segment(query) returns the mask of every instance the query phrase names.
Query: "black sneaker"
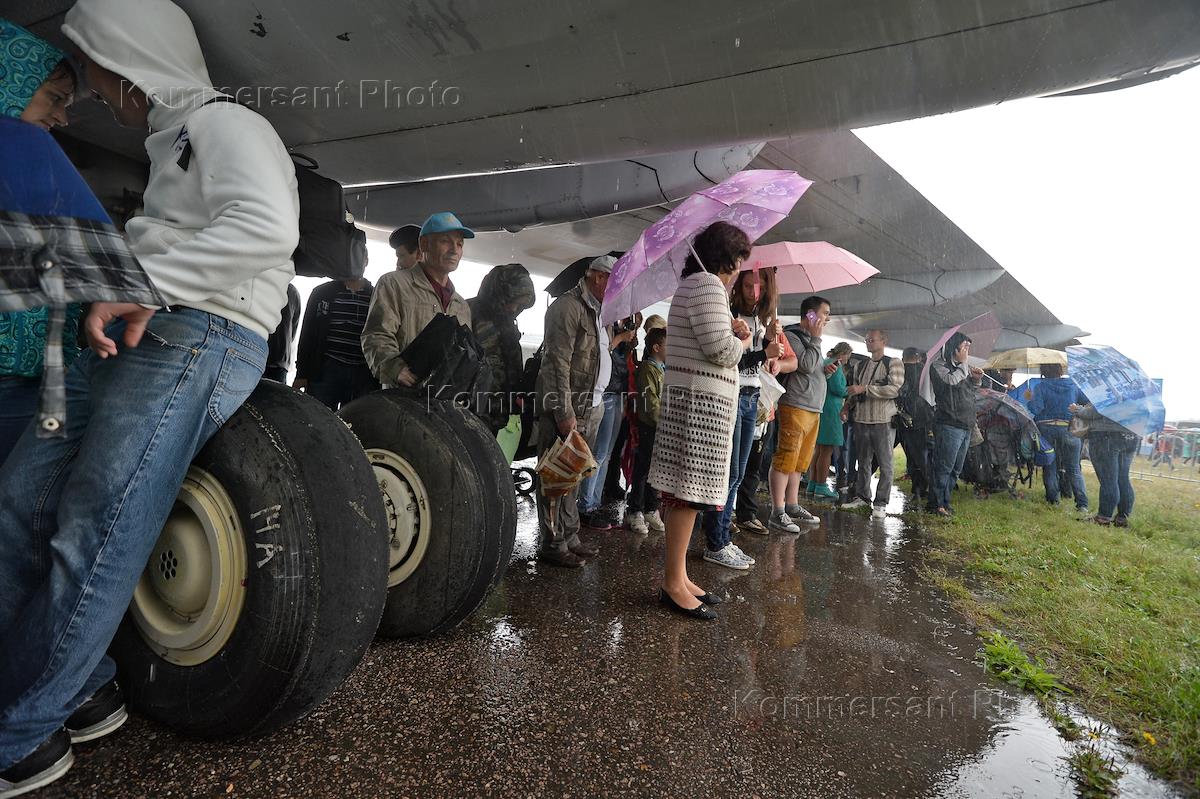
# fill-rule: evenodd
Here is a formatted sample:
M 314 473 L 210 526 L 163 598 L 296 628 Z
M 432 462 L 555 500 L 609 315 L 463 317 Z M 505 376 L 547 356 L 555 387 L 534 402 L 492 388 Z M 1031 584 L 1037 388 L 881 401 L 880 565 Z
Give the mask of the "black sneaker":
M 614 526 L 611 519 L 600 510 L 590 513 L 580 514 L 581 523 L 585 526 L 598 531 L 607 531 L 613 529 Z
M 116 681 L 112 679 L 80 706 L 67 720 L 64 725 L 72 743 L 76 744 L 96 739 L 112 733 L 124 724 L 128 717 L 122 693 Z
M 59 729 L 36 749 L 22 760 L 0 773 L 0 797 L 7 799 L 25 794 L 50 784 L 65 774 L 71 767 L 74 761 L 70 738 L 65 730 Z

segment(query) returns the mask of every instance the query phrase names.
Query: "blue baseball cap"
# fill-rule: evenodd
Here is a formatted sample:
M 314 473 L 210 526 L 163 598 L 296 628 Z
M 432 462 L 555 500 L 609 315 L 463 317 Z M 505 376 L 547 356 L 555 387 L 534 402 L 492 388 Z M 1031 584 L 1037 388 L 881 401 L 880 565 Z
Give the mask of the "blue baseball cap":
M 460 231 L 466 239 L 475 238 L 474 232 L 463 225 L 457 217 L 451 212 L 446 211 L 432 214 L 425 220 L 420 229 L 419 236 L 425 236 L 431 234 Z

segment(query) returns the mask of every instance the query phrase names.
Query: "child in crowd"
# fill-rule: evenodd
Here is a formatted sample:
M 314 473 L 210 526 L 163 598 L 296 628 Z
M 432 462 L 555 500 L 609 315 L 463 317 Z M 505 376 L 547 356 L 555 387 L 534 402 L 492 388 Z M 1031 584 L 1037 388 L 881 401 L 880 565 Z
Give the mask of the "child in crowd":
M 645 341 L 645 356 L 636 371 L 638 440 L 633 474 L 626 510 L 626 523 L 633 533 L 647 534 L 650 528 L 661 533 L 665 528 L 659 516 L 657 493 L 647 483 L 659 413 L 666 359 L 666 330 L 661 327 L 648 330 Z

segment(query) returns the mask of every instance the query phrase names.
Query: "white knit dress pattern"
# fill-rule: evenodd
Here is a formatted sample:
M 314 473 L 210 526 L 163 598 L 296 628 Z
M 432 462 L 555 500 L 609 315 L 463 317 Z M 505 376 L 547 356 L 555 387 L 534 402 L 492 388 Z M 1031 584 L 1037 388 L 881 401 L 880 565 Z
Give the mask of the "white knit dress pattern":
M 744 350 L 731 329 L 732 316 L 725 287 L 717 276 L 703 271 L 683 279 L 671 303 L 667 329 L 667 365 L 662 392 L 662 402 L 648 483 L 680 500 L 712 506 L 724 505 L 728 497 L 730 461 L 739 387 L 737 365 Z

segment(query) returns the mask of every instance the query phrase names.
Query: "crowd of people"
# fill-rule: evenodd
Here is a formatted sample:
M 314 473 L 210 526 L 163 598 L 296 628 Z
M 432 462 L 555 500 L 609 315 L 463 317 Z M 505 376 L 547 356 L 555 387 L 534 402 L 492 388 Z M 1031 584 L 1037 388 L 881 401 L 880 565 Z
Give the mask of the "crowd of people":
M 167 310 L 117 301 L 70 307 L 62 334 L 69 416 L 63 436 L 40 437 L 32 425 L 47 338 L 44 307 L 0 316 L 0 588 L 0 633 L 23 657 L 0 659 L 0 795 L 13 795 L 53 780 L 70 764 L 70 743 L 99 737 L 120 726 L 126 715 L 107 649 L 193 457 L 265 376 L 283 382 L 295 357 L 294 385 L 334 410 L 377 388 L 419 388 L 410 348 L 435 319 L 447 317 L 473 332 L 495 398 L 478 412 L 497 434 L 517 415 L 536 422 L 533 439 L 540 454 L 576 430 L 592 449 L 599 468 L 571 494 L 554 505 L 538 497 L 541 561 L 576 569 L 600 553 L 578 535 L 582 526 L 666 534 L 660 603 L 694 619 L 713 620 L 720 599 L 689 578 L 687 552 L 697 523 L 704 534 L 703 561 L 738 571 L 755 566 L 734 535 L 797 535 L 820 522 L 814 503 L 827 502 L 885 517 L 893 493 L 895 440 L 904 448 L 914 496 L 929 512 L 951 519 L 953 495 L 972 440 L 981 370 L 969 363 L 971 338 L 956 333 L 928 367 L 935 403 L 918 392 L 923 353 L 887 354 L 887 331 L 868 330 L 865 355 L 840 342 L 827 350 L 822 337 L 835 308 L 820 295 L 804 298 L 798 323 L 778 322 L 778 289 L 772 272 L 742 270 L 752 244 L 742 229 L 717 221 L 696 236 L 667 318 L 634 316 L 611 325 L 600 322 L 614 255 L 598 256 L 546 312 L 544 342 L 532 393 L 522 390 L 527 375 L 516 318 L 536 303 L 533 281 L 520 263 L 496 266 L 470 301 L 460 296 L 451 279 L 474 232 L 446 210 L 392 233 L 397 266 L 373 284 L 361 275 L 329 282 L 312 292 L 301 320 L 291 261 L 298 242 L 299 203 L 293 162 L 272 126 L 251 109 L 218 100 L 190 21 L 178 6 L 156 0 L 78 0 L 62 29 L 74 46 L 70 56 L 18 26 L 0 19 L 0 109 L 6 117 L 46 130 L 67 124 L 67 106 L 84 83 L 128 127 L 146 130 L 151 172 L 142 215 L 127 221 L 128 244 L 165 300 Z M 1045 472 L 1046 501 L 1069 495 L 1083 512 L 1088 506 L 1071 419 L 1088 423 L 1090 455 L 1101 483 L 1098 523 L 1128 525 L 1134 498 L 1128 475 L 1138 437 L 1100 415 L 1061 373 L 1046 372 L 1031 407 L 1064 468 Z M 614 497 L 626 505 L 623 518 L 604 505 Z M 758 505 L 764 482 L 769 508 Z

